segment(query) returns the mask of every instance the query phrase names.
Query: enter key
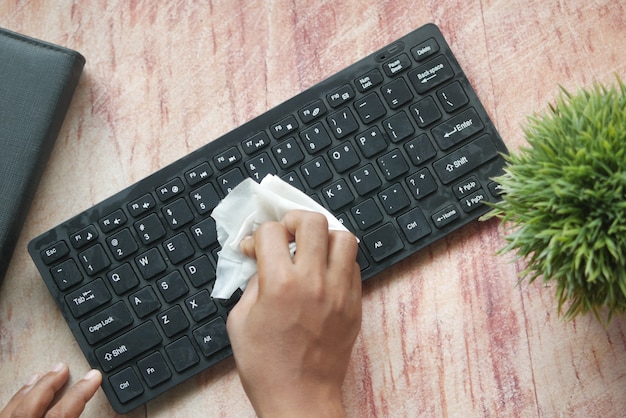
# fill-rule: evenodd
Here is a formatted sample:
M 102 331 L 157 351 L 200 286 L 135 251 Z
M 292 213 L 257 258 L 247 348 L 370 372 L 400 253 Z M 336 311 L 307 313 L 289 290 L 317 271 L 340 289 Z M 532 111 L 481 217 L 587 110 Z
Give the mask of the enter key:
M 450 148 L 482 130 L 484 126 L 477 113 L 472 107 L 449 119 L 432 129 L 431 133 L 441 149 L 445 150 Z

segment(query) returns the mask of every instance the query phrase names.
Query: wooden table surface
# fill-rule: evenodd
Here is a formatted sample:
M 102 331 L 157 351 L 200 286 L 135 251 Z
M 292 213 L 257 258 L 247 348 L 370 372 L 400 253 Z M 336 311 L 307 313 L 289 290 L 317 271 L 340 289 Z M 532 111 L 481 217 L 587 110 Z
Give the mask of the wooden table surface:
M 22 233 L 6 279 L 0 290 L 0 401 L 3 405 L 34 371 L 46 371 L 60 360 L 71 364 L 73 382 L 88 370 L 87 364 L 24 248 L 31 238 L 171 162 L 427 22 L 438 23 L 509 148 L 514 151 L 525 143 L 521 128 L 527 115 L 543 110 L 557 96 L 559 84 L 571 90 L 597 82 L 613 82 L 617 72 L 626 78 L 626 6 L 624 0 L 504 0 L 426 1 L 342 0 L 338 1 L 236 0 L 145 2 L 133 1 L 0 1 L 0 26 L 75 49 L 87 56 L 86 68 Z M 626 417 L 626 317 L 618 315 L 606 329 L 589 315 L 567 323 L 557 315 L 553 288 L 538 283 L 517 285 L 517 275 L 524 265 L 494 254 L 503 244 L 504 228 L 494 221 L 474 223 L 367 282 L 364 287 L 364 320 L 344 386 L 344 401 L 349 417 Z M 128 415 L 132 417 L 254 416 L 242 389 L 231 358 Z M 100 390 L 83 416 L 98 417 L 115 415 Z

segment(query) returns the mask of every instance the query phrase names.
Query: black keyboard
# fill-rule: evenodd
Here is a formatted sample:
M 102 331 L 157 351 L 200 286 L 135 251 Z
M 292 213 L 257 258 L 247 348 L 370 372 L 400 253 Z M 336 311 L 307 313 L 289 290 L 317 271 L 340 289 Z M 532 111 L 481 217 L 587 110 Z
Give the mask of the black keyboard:
M 228 313 L 240 296 L 240 291 L 227 301 L 210 298 L 219 250 L 211 211 L 230 190 L 247 177 L 260 181 L 266 174 L 274 174 L 307 193 L 337 216 L 361 240 L 358 260 L 365 280 L 479 217 L 489 209 L 482 202 L 498 200 L 498 185 L 491 179 L 503 172 L 505 146 L 437 26 L 424 26 L 98 204 L 29 242 L 29 252 L 91 366 L 103 371 L 103 389 L 117 413 L 126 413 L 232 354 L 225 326 Z

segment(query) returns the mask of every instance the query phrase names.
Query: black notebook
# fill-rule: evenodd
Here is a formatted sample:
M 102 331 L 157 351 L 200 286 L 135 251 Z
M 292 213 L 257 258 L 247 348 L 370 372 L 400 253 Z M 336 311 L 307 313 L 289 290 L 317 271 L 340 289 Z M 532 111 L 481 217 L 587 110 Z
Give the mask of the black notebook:
M 84 57 L 77 52 L 0 28 L 0 284 L 4 277 L 36 189 L 60 129 L 85 63 Z

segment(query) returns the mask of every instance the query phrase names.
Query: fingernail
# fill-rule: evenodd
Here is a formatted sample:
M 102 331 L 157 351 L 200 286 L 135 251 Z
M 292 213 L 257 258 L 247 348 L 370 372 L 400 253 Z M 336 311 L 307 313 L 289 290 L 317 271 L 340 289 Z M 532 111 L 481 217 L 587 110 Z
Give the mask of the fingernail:
M 65 363 L 59 362 L 61 363 L 57 363 L 51 371 L 54 372 L 59 372 L 63 370 L 66 366 Z
M 83 380 L 92 380 L 96 378 L 100 375 L 100 372 L 98 370 L 94 369 L 93 369 L 89 371 L 84 375 Z

